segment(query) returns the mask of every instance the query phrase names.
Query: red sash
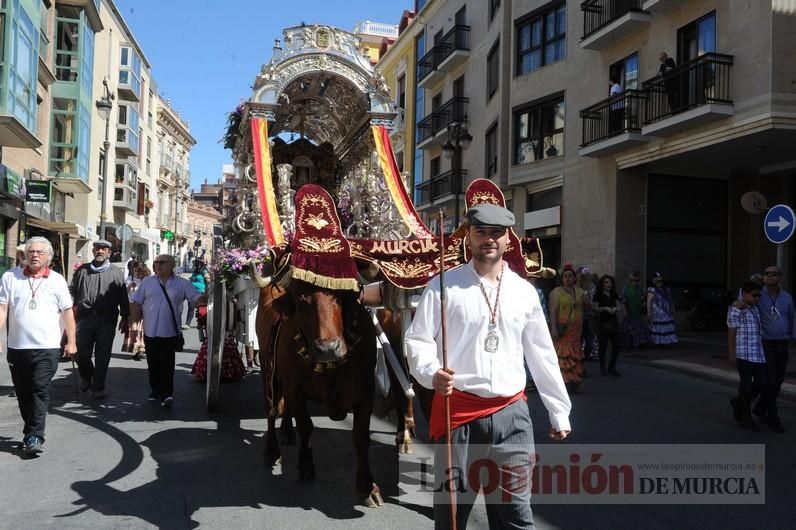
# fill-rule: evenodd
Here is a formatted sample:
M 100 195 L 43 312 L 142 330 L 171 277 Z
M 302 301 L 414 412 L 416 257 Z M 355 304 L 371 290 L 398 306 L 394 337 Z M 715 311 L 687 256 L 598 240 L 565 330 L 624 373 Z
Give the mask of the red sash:
M 475 420 L 492 415 L 520 399 L 528 401 L 524 390 L 512 396 L 500 396 L 488 398 L 481 397 L 471 393 L 461 391 L 454 388 L 450 399 L 451 421 L 451 430 Z M 431 416 L 429 423 L 429 433 L 432 440 L 443 437 L 446 433 L 445 422 L 445 409 L 443 397 L 436 393 L 433 398 Z

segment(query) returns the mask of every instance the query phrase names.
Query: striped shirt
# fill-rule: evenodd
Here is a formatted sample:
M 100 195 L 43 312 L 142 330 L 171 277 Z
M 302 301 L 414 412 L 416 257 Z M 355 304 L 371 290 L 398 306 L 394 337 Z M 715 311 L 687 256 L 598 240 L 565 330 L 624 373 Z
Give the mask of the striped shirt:
M 728 328 L 736 329 L 736 358 L 742 360 L 754 363 L 765 363 L 766 361 L 762 345 L 760 317 L 757 306 L 749 306 L 741 310 L 730 305 L 727 315 L 727 324 Z

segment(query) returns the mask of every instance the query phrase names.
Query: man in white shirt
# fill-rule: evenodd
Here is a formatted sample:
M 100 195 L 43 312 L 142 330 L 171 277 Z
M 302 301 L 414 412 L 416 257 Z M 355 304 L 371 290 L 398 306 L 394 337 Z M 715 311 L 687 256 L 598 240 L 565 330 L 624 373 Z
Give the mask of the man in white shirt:
M 410 369 L 420 384 L 435 391 L 429 428 L 432 439 L 437 439 L 434 508 L 436 528 L 449 528 L 450 509 L 442 462 L 446 462 L 444 395 L 450 399 L 454 475 L 468 481 L 469 466 L 487 450 L 491 461 L 504 471 L 509 468 L 530 478 L 533 430 L 524 392 L 526 379 L 523 360 L 527 363 L 551 422 L 550 438 L 562 441 L 570 432 L 569 414 L 571 407 L 538 295 L 530 283 L 512 271 L 502 259 L 508 242 L 508 230 L 515 222 L 513 214 L 504 207 L 482 203 L 467 211 L 467 238 L 472 257 L 471 262 L 445 273 L 446 295 L 448 370 L 443 370 L 441 360 L 441 318 L 439 277 L 433 279 L 424 292 L 405 340 Z M 530 481 L 513 489 L 501 488 L 507 483 L 501 480 L 496 503 L 486 498 L 490 527 L 523 528 L 534 526 L 530 503 Z M 464 528 L 478 490 L 478 485 L 458 483 L 456 527 Z
M 75 322 L 72 310 L 72 301 L 66 281 L 60 274 L 48 268 L 54 251 L 49 241 L 42 237 L 34 237 L 27 241 L 25 251 L 26 265 L 7 271 L 0 280 L 0 330 L 8 323 L 8 348 L 7 357 L 20 411 L 24 422 L 23 433 L 23 452 L 32 456 L 43 451 L 46 415 L 49 402 L 49 387 L 58 367 L 62 334 L 65 328 L 68 339 L 63 353 L 73 358 L 76 354 Z
M 623 122 L 625 107 L 625 100 L 622 98 L 618 98 L 618 100 L 610 104 L 609 125 L 609 132 L 613 134 L 624 131 Z M 609 96 L 613 98 L 624 93 L 624 88 L 619 82 L 619 78 L 617 74 L 612 74 L 610 78 Z
M 173 390 L 174 386 L 175 352 L 182 350 L 184 340 L 179 323 L 183 304 L 187 300 L 195 304 L 206 303 L 206 297 L 198 292 L 189 280 L 174 274 L 176 263 L 174 257 L 169 255 L 160 255 L 153 262 L 155 274 L 144 279 L 131 297 L 130 310 L 131 323 L 135 324 L 144 318 L 144 336 L 151 391 L 148 401 L 161 401 L 162 407 L 170 407 L 174 404 Z

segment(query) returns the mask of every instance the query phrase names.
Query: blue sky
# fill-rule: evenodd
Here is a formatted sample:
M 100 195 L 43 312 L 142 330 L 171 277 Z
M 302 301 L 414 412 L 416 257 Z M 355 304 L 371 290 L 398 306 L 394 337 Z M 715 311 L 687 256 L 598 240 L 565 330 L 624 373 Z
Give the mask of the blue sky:
M 227 114 L 242 100 L 250 97 L 252 84 L 262 65 L 270 59 L 274 38 L 281 37 L 281 29 L 304 22 L 330 24 L 350 31 L 360 19 L 397 24 L 404 9 L 411 9 L 414 0 L 226 0 L 222 2 L 206 0 L 116 0 L 116 4 L 152 66 L 153 76 L 161 92 L 190 124 L 192 136 L 198 141 L 191 154 L 192 187 L 197 189 L 204 180 L 215 182 L 220 177 L 222 164 L 231 163 L 230 154 L 218 142 L 223 133 Z

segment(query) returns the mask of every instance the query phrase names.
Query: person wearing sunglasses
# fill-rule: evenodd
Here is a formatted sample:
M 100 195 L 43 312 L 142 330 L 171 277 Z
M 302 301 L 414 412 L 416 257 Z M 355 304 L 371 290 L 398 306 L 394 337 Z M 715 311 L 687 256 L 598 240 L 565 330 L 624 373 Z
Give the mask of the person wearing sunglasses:
M 749 280 L 742 285 L 743 308 L 739 308 L 734 305 L 729 306 L 727 316 L 729 361 L 736 366 L 739 376 L 738 396 L 729 400 L 733 410 L 734 419 L 744 428 L 759 432 L 759 426 L 752 420 L 751 409 L 754 388 L 759 388 L 766 393 L 766 359 L 763 349 L 761 330 L 761 316 L 758 306 L 761 294 L 760 286 Z
M 764 268 L 763 281 L 764 287 L 761 291 L 759 307 L 760 311 L 763 345 L 766 361 L 768 381 L 768 394 L 763 393 L 752 411 L 775 432 L 784 433 L 785 431 L 778 413 L 777 401 L 787 368 L 789 342 L 796 338 L 794 327 L 796 323 L 793 297 L 780 286 L 782 272 L 776 265 Z
M 206 297 L 195 288 L 188 279 L 180 277 L 174 273 L 176 263 L 174 257 L 169 255 L 159 255 L 153 262 L 155 274 L 144 279 L 131 297 L 130 310 L 131 320 L 134 325 L 143 318 L 144 339 L 151 391 L 148 400 L 153 402 L 160 401 L 163 407 L 171 407 L 174 402 L 174 386 L 175 352 L 183 350 L 184 342 L 180 321 L 183 304 L 186 300 L 196 305 L 206 303 Z

